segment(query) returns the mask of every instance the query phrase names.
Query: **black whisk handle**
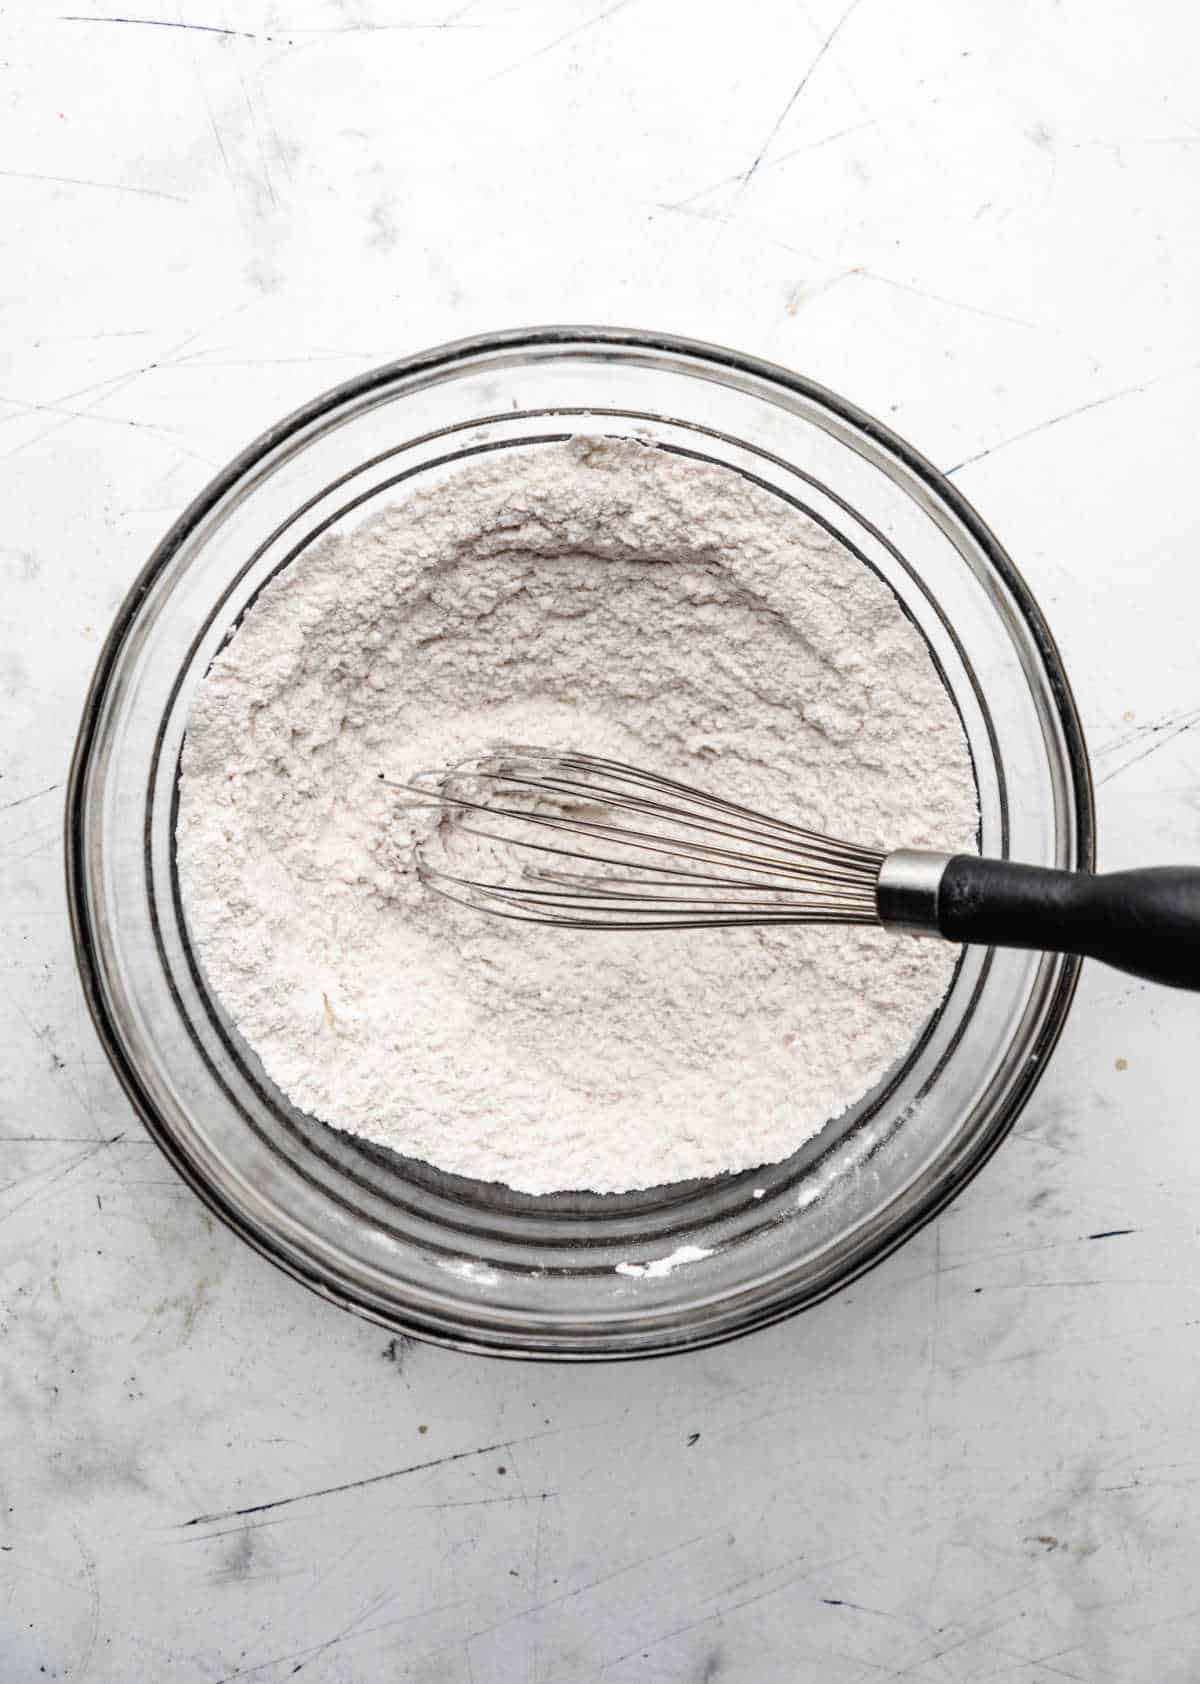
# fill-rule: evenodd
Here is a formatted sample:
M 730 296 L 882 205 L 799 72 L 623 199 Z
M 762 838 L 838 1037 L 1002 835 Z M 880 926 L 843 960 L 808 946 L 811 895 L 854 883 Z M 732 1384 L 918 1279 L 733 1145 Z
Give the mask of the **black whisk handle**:
M 1146 980 L 1200 991 L 1200 868 L 1179 866 L 1139 869 L 1094 875 L 957 855 L 947 861 L 937 889 L 936 920 L 938 931 L 950 941 L 1066 953 L 1090 957 Z

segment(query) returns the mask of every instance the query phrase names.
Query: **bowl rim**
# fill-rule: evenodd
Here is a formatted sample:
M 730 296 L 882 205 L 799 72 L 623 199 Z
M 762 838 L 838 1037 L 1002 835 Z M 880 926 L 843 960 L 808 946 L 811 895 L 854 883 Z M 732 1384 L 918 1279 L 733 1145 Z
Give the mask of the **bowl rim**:
M 276 1250 L 200 1170 L 165 1126 L 114 1021 L 101 980 L 88 901 L 85 850 L 85 789 L 113 670 L 146 596 L 197 525 L 252 469 L 286 440 L 322 417 L 395 381 L 431 373 L 488 353 L 596 347 L 662 353 L 750 376 L 817 404 L 891 453 L 965 528 L 1010 593 L 1038 652 L 1063 737 L 1075 813 L 1075 844 L 1081 871 L 1095 869 L 1094 787 L 1082 724 L 1058 646 L 1028 583 L 989 527 L 949 477 L 884 423 L 820 383 L 764 358 L 674 333 L 574 324 L 500 330 L 466 337 L 380 364 L 323 391 L 260 433 L 203 487 L 171 525 L 134 578 L 105 637 L 89 684 L 70 761 L 64 803 L 65 889 L 76 964 L 89 1013 L 106 1057 L 150 1137 L 209 1210 L 254 1250 L 318 1295 L 392 1331 L 400 1321 L 339 1288 L 299 1259 Z M 882 1262 L 957 1198 L 1003 1142 L 1032 1094 L 1064 1027 L 1080 974 L 1082 960 L 1066 956 L 1038 1034 L 988 1131 L 907 1216 L 878 1239 L 849 1271 L 815 1293 L 763 1307 L 734 1326 L 697 1331 L 694 1337 L 653 1350 L 553 1350 L 486 1343 L 411 1319 L 403 1331 L 453 1349 L 511 1359 L 571 1362 L 641 1360 L 714 1345 L 786 1319 L 832 1296 Z

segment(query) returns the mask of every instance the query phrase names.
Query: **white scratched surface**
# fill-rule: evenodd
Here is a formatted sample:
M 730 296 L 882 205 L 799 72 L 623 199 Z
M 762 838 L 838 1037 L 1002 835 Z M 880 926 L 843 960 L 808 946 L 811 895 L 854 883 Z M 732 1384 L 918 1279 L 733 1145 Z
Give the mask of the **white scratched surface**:
M 798 367 L 893 423 L 974 498 L 1025 571 L 1060 637 L 1095 754 L 1104 863 L 1200 857 L 1196 412 L 1200 391 L 1200 113 L 1194 93 L 1200 19 L 1177 3 L 777 0 L 722 7 L 672 0 L 29 0 L 0 8 L 0 909 L 0 1680 L 110 1684 L 375 1684 L 884 1684 L 1188 1684 L 1200 1677 L 1200 1192 L 1195 1001 L 1090 968 L 1053 1067 L 1008 1144 L 952 1211 L 850 1292 L 790 1323 L 710 1353 L 600 1370 L 525 1368 L 406 1345 L 317 1301 L 216 1227 L 147 1141 L 107 1069 L 80 1002 L 61 891 L 60 800 L 76 719 L 101 637 L 133 574 L 176 511 L 256 431 L 315 392 L 378 361 L 474 331 L 560 319 L 612 322 L 710 337 Z

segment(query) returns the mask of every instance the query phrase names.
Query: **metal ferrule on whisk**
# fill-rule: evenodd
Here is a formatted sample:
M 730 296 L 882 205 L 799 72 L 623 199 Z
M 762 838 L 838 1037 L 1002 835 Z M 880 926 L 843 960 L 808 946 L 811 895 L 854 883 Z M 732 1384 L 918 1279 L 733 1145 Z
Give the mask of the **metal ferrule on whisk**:
M 945 870 L 952 856 L 943 852 L 902 849 L 887 854 L 881 865 L 876 887 L 876 898 L 879 921 L 889 932 L 939 937 L 939 893 Z

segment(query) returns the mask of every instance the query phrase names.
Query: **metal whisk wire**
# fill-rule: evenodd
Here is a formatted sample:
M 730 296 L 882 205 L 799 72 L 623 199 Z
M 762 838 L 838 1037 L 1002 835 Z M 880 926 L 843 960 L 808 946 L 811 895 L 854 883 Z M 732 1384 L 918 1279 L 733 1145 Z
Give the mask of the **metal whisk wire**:
M 439 807 L 450 823 L 440 828 L 443 854 L 457 834 L 493 845 L 489 853 L 514 851 L 514 877 L 481 878 L 433 862 L 428 844 L 417 848 L 415 861 L 421 880 L 435 894 L 496 916 L 573 928 L 631 930 L 809 923 L 878 924 L 876 889 L 883 853 L 823 835 L 659 775 L 600 756 L 507 745 L 437 773 L 419 774 L 433 783 L 392 784 L 415 798 L 404 805 Z M 574 845 L 577 838 L 602 845 L 603 853 Z

